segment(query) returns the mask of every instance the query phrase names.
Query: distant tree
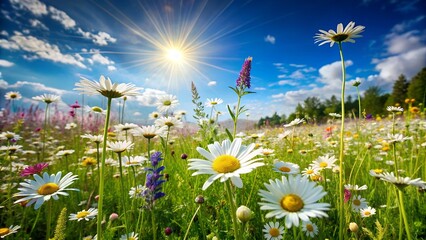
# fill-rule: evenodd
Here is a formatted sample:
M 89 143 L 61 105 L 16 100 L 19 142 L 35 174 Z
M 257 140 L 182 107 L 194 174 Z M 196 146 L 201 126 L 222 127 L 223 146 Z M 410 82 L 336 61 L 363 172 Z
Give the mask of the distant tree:
M 309 117 L 316 121 L 317 120 L 320 118 L 322 118 L 324 114 L 323 115 L 324 109 L 324 105 L 323 105 L 318 97 L 309 97 L 305 99 L 303 104 L 304 114 Z
M 388 95 L 381 95 L 381 89 L 377 86 L 370 86 L 364 93 L 364 95 L 362 101 L 362 105 L 364 109 L 365 109 L 367 114 L 374 114 L 372 115 L 380 114 L 384 113 L 384 105 L 387 99 Z
M 337 98 L 335 95 L 332 95 L 330 99 L 326 99 L 325 102 L 325 108 L 324 112 L 326 116 L 330 113 L 340 113 L 340 106 L 341 102 Z
M 409 84 L 408 91 L 407 96 L 408 94 L 408 98 L 412 99 L 416 99 L 416 103 L 422 103 L 423 107 L 425 106 L 426 102 L 426 68 L 423 68 L 417 75 L 413 77 Z
M 407 97 L 408 88 L 409 84 L 405 76 L 401 74 L 397 80 L 395 82 L 393 86 L 393 90 L 386 102 L 385 106 L 392 106 L 396 104 L 398 104 L 402 105 Z

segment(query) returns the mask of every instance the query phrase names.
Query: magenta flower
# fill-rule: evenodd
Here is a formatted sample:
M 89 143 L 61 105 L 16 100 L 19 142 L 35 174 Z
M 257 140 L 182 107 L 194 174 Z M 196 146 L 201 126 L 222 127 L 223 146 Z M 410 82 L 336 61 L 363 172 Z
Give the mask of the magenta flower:
M 350 200 L 351 196 L 351 192 L 345 188 L 344 191 L 344 202 L 346 203 Z
M 237 87 L 246 88 L 244 87 L 250 88 L 250 82 L 251 78 L 250 75 L 251 67 L 252 57 L 249 57 L 246 59 L 245 60 L 241 70 L 238 78 L 236 82 L 237 86 Z
M 47 163 L 38 163 L 32 166 L 28 166 L 27 168 L 23 169 L 20 175 L 23 177 L 30 176 L 28 175 L 38 174 L 42 172 L 49 164 Z
M 78 102 L 77 100 L 74 104 L 73 104 L 69 106 L 74 109 L 79 108 L 81 107 Z

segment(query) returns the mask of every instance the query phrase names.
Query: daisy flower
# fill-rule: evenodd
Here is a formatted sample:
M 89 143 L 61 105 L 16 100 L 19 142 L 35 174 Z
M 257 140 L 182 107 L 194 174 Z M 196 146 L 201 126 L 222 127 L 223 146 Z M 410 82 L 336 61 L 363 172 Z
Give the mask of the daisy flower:
M 297 174 L 300 172 L 300 168 L 299 165 L 293 163 L 287 162 L 277 161 L 279 162 L 274 163 L 274 171 L 279 173 L 286 174 Z
M 107 143 L 108 148 L 114 152 L 117 153 L 121 153 L 125 151 L 133 148 L 134 145 L 135 144 L 129 141 L 123 140 L 125 141 L 117 141 L 113 142 L 109 141 Z
M 387 136 L 389 144 L 390 143 L 399 142 L 403 142 L 407 140 L 412 140 L 412 137 L 404 137 L 404 135 L 400 134 L 388 134 Z
M 21 228 L 19 225 L 13 226 L 12 224 L 10 227 L 2 228 L 0 228 L 0 238 L 5 238 L 7 236 L 17 232 L 17 230 Z
M 102 95 L 108 98 L 119 98 L 125 96 L 134 96 L 139 95 L 140 88 L 136 87 L 134 84 L 122 83 L 120 84 L 116 83 L 112 83 L 109 77 L 105 78 L 102 74 L 98 82 L 89 80 L 81 76 L 81 81 L 75 84 L 76 88 L 74 90 L 80 91 L 82 94 L 93 95 Z
M 319 174 L 319 169 L 315 168 L 313 168 L 310 166 L 306 168 L 302 171 L 302 176 L 308 177 L 306 176 L 310 176 L 309 177 L 315 176 Z
M 103 136 L 101 135 L 83 134 L 85 135 L 81 135 L 81 138 L 88 139 L 93 142 L 96 143 L 101 143 L 103 140 Z
M 98 106 L 93 106 L 91 107 L 87 105 L 85 106 L 84 107 L 84 111 L 88 113 L 92 113 L 96 115 L 106 115 L 106 110 L 105 110 Z
M 360 187 L 357 185 L 346 184 L 345 186 L 344 184 L 344 188 L 348 190 L 357 191 L 366 190 L 368 188 L 367 185 L 363 185 Z
M 50 200 L 51 197 L 55 200 L 58 200 L 60 195 L 68 196 L 69 194 L 65 191 L 78 191 L 78 189 L 72 188 L 66 188 L 70 185 L 76 180 L 78 179 L 78 175 L 73 175 L 71 172 L 67 174 L 62 178 L 62 172 L 50 175 L 45 171 L 42 177 L 35 173 L 33 176 L 35 180 L 26 180 L 22 183 L 20 183 L 21 188 L 18 188 L 19 192 L 13 195 L 16 197 L 23 197 L 13 203 L 16 203 L 14 204 L 22 202 L 29 201 L 26 205 L 27 207 L 35 203 L 34 209 L 38 209 L 44 202 Z
M 178 104 L 179 106 L 179 101 L 178 101 L 176 96 L 172 95 L 161 95 L 163 96 L 159 96 L 156 103 L 154 104 L 157 106 L 157 110 L 162 113 L 166 113 L 171 110 L 173 110 Z
M 426 182 L 420 179 L 421 178 L 412 179 L 408 177 L 396 176 L 395 176 L 393 172 L 389 173 L 385 172 L 380 177 L 381 180 L 388 182 L 393 184 L 400 189 L 402 189 L 410 185 L 413 186 L 422 188 L 426 187 Z
M 149 125 L 151 126 L 144 126 L 135 128 L 130 131 L 130 133 L 134 136 L 142 136 L 148 139 L 154 138 L 157 136 L 162 136 L 166 133 L 167 129 L 167 127 L 166 126 L 158 127 L 154 125 Z
M 262 155 L 265 156 L 273 156 L 274 154 L 274 152 L 275 150 L 267 148 L 260 148 L 261 152 Z
M 183 124 L 181 120 L 180 120 L 175 117 L 162 117 L 156 120 L 155 121 L 155 125 L 160 128 L 164 126 L 165 126 L 168 128 L 174 127 L 177 128 L 183 128 Z
M 341 115 L 337 113 L 329 113 L 329 117 L 330 116 L 334 118 L 341 118 Z
M 288 124 L 285 124 L 284 127 L 291 127 L 297 125 L 298 125 L 305 122 L 305 121 L 302 117 L 302 119 L 297 118 L 295 119 Z
M 138 240 L 139 238 L 138 239 L 138 234 L 133 232 L 127 234 L 121 235 L 120 240 Z
M 330 29 L 328 32 L 324 30 L 318 30 L 321 32 L 316 34 L 315 39 L 315 43 L 319 43 L 320 42 L 319 46 L 324 45 L 322 44 L 330 43 L 330 47 L 332 47 L 337 41 L 337 43 L 346 42 L 350 42 L 354 43 L 355 42 L 354 38 L 356 38 L 361 37 L 360 33 L 364 31 L 365 26 L 356 26 L 355 28 L 355 22 L 350 21 L 348 24 L 345 28 L 343 28 L 343 24 L 339 23 L 337 26 L 337 31 Z
M 244 185 L 240 177 L 240 174 L 248 173 L 252 171 L 256 168 L 265 164 L 262 162 L 258 162 L 261 158 L 252 159 L 261 153 L 259 150 L 254 150 L 255 144 L 253 143 L 248 146 L 242 145 L 242 138 L 237 138 L 231 143 L 228 139 L 223 141 L 222 143 L 217 142 L 208 145 L 209 152 L 203 148 L 197 147 L 197 151 L 208 160 L 200 159 L 189 159 L 189 170 L 198 170 L 191 175 L 193 176 L 203 174 L 207 174 L 211 175 L 202 187 L 203 190 L 207 189 L 215 180 L 220 179 L 221 182 L 225 182 L 226 180 L 230 179 L 235 186 L 240 188 Z
M 153 120 L 157 119 L 162 115 L 158 112 L 155 111 L 149 114 L 149 119 Z
M 11 140 L 17 141 L 21 139 L 20 135 L 17 134 L 9 131 L 4 132 L 0 133 L 0 139 Z
M 85 210 L 80 211 L 75 214 L 74 213 L 70 214 L 69 219 L 70 220 L 75 220 L 79 221 L 84 220 L 88 221 L 96 217 L 98 213 L 98 210 L 94 208 L 89 208 L 91 209 Z
M 383 169 L 373 169 L 369 171 L 369 174 L 372 176 L 378 178 L 376 179 L 380 179 L 383 175 L 383 171 L 384 173 Z
M 19 174 L 23 177 L 25 177 L 30 175 L 37 174 L 41 173 L 45 168 L 49 166 L 49 164 L 47 163 L 38 163 L 32 166 L 29 166 L 22 170 L 21 174 Z
M 404 110 L 403 108 L 398 106 L 399 107 L 391 106 L 387 106 L 387 111 L 392 112 L 403 112 Z
M 145 193 L 147 189 L 148 188 L 142 185 L 139 185 L 135 187 L 131 187 L 131 188 L 129 192 L 130 199 L 131 198 L 142 198 L 144 193 Z
M 217 98 L 211 99 L 208 98 L 205 104 L 206 107 L 213 107 L 224 102 L 223 101 L 221 98 Z
M 57 152 L 56 155 L 57 156 L 59 157 L 64 156 L 68 156 L 74 153 L 76 151 L 74 150 L 61 150 Z
M 302 231 L 304 231 L 306 235 L 312 238 L 314 238 L 318 233 L 318 229 L 317 225 L 309 221 L 303 221 L 302 224 Z
M 331 169 L 335 166 L 334 162 L 338 161 L 337 160 L 334 156 L 329 156 L 327 153 L 325 156 L 321 156 L 310 164 L 311 167 L 322 170 L 325 169 Z
M 123 166 L 127 167 L 136 166 L 140 166 L 149 159 L 145 158 L 147 157 L 139 156 L 133 156 L 127 157 L 129 156 L 124 156 L 121 158 L 122 164 Z
M 11 91 L 9 92 L 7 92 L 4 96 L 6 100 L 18 100 L 22 98 L 22 96 L 19 92 Z
M 375 214 L 376 213 L 376 209 L 369 206 L 368 207 L 361 209 L 360 210 L 361 217 L 364 218 L 369 217 Z
M 328 215 L 324 212 L 330 209 L 330 203 L 319 203 L 317 202 L 327 194 L 323 189 L 323 187 L 315 184 L 299 174 L 297 175 L 288 175 L 288 177 L 282 176 L 282 179 L 270 180 L 269 184 L 265 183 L 267 190 L 260 190 L 259 193 L 263 202 L 259 202 L 261 210 L 272 210 L 264 217 L 269 218 L 274 217 L 278 219 L 285 217 L 285 224 L 286 228 L 291 228 L 293 225 L 297 227 L 299 226 L 299 219 L 303 221 L 308 221 L 312 217 L 328 217 Z
M 264 235 L 265 239 L 270 240 L 278 240 L 283 239 L 284 230 L 284 226 L 280 226 L 279 222 L 270 222 L 264 225 L 264 227 L 263 232 L 265 233 Z
M 127 123 L 123 124 L 118 124 L 114 126 L 114 127 L 117 132 L 128 131 L 134 129 L 138 127 L 136 124 L 132 123 Z
M 368 203 L 365 198 L 362 198 L 359 194 L 358 196 L 354 196 L 351 202 L 352 210 L 356 212 L 359 211 L 359 210 L 367 207 Z
M 42 95 L 36 96 L 32 98 L 34 100 L 44 102 L 47 104 L 48 104 L 60 101 L 60 96 L 51 94 L 44 94 Z

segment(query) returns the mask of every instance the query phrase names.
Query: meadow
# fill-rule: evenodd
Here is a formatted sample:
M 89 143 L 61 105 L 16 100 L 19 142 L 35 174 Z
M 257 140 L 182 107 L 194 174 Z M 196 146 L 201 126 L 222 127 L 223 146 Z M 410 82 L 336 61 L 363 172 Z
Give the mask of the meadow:
M 426 239 L 426 181 L 426 122 L 424 109 L 415 106 L 415 100 L 409 99 L 402 105 L 386 107 L 387 115 L 375 118 L 347 116 L 343 103 L 341 113 L 331 113 L 326 123 L 319 124 L 309 119 L 297 118 L 277 128 L 268 127 L 239 131 L 239 119 L 247 111 L 242 98 L 250 92 L 251 58 L 246 58 L 235 86 L 230 87 L 237 97 L 237 106 L 226 105 L 233 127 L 223 128 L 217 120 L 216 106 L 224 102 L 219 98 L 203 100 L 193 83 L 191 92 L 194 105 L 194 116 L 188 116 L 182 111 L 175 111 L 179 101 L 174 95 L 158 96 L 157 110 L 149 115 L 152 125 L 138 125 L 126 116 L 125 100 L 139 94 L 140 89 L 129 83 L 116 83 L 103 76 L 97 81 L 82 78 L 75 85 L 78 93 L 100 97 L 100 106 L 80 106 L 77 101 L 66 109 L 56 108 L 61 96 L 49 94 L 31 97 L 42 104 L 25 108 L 19 107 L 21 96 L 19 92 L 8 92 L 5 96 L 6 101 L 0 113 L 0 175 L 2 181 L 0 203 L 0 238 L 9 239 L 228 239 Z M 345 72 L 341 43 L 357 36 L 364 28 L 351 22 L 345 29 L 339 23 L 337 32 L 321 32 L 316 40 L 338 44 L 342 59 L 342 98 L 344 102 Z M 110 106 L 120 100 L 122 108 L 117 112 Z

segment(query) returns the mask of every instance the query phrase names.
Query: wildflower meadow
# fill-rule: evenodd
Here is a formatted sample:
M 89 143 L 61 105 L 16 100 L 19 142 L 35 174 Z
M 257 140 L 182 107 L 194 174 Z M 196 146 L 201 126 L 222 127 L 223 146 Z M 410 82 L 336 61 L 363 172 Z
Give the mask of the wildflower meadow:
M 426 128 L 425 109 L 420 107 L 416 113 L 409 110 L 417 104 L 409 99 L 405 105 L 386 106 L 386 116 L 380 119 L 369 119 L 361 114 L 363 107 L 359 101 L 359 115 L 349 115 L 344 103 L 346 83 L 344 46 L 354 42 L 366 28 L 351 21 L 345 26 L 339 23 L 336 30 L 320 30 L 313 38 L 320 45 L 330 43 L 330 53 L 340 57 L 342 66 L 341 99 L 340 111 L 330 114 L 328 121 L 320 124 L 300 116 L 276 127 L 261 127 L 240 131 L 241 117 L 249 110 L 244 103 L 244 96 L 252 94 L 250 70 L 255 59 L 247 57 L 236 80 L 229 82 L 230 91 L 235 93 L 235 106 L 226 103 L 218 95 L 208 99 L 200 95 L 195 84 L 187 92 L 192 95 L 194 116 L 187 116 L 186 112 L 178 111 L 179 99 L 173 95 L 160 95 L 156 102 L 157 110 L 145 118 L 150 124 L 142 125 L 125 116 L 127 99 L 138 96 L 140 89 L 132 84 L 104 76 L 93 76 L 93 80 L 84 78 L 76 79 L 74 92 L 99 98 L 99 106 L 81 106 L 78 102 L 72 103 L 67 111 L 55 107 L 61 96 L 49 94 L 30 97 L 41 104 L 27 108 L 19 108 L 21 96 L 20 92 L 7 92 L 0 114 L 0 175 L 1 179 L 0 216 L 0 237 L 7 239 L 133 239 L 303 239 L 426 239 Z M 227 129 L 220 124 L 216 107 L 221 104 L 227 104 L 226 116 L 233 122 Z M 118 112 L 112 106 L 118 102 L 123 105 Z

